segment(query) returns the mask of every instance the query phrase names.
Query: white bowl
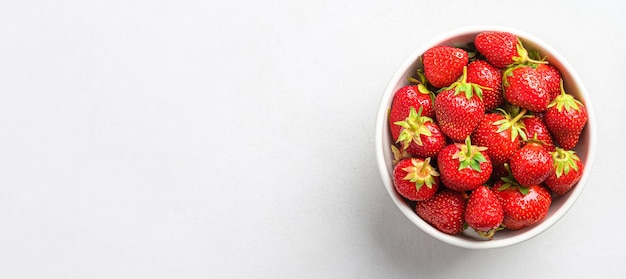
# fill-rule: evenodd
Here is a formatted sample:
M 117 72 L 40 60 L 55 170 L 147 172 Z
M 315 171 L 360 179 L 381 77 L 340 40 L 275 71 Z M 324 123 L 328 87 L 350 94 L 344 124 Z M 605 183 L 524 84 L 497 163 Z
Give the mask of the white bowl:
M 387 191 L 393 201 L 404 215 L 419 228 L 433 237 L 449 244 L 465 248 L 478 249 L 503 247 L 517 244 L 535 237 L 549 228 L 565 215 L 582 193 L 589 178 L 595 152 L 595 116 L 589 100 L 589 96 L 582 82 L 570 64 L 558 52 L 541 40 L 525 32 L 502 26 L 470 26 L 453 30 L 439 36 L 418 48 L 400 67 L 391 79 L 383 94 L 377 117 L 375 131 L 375 147 L 379 171 Z M 440 45 L 462 46 L 474 40 L 475 36 L 482 31 L 503 31 L 513 33 L 521 39 L 526 49 L 537 49 L 542 56 L 546 56 L 549 63 L 559 69 L 563 79 L 566 92 L 574 96 L 586 105 L 588 113 L 588 122 L 582 133 L 579 143 L 575 149 L 584 164 L 584 172 L 578 184 L 564 196 L 554 198 L 547 216 L 541 221 L 531 226 L 518 230 L 505 230 L 497 232 L 492 240 L 485 240 L 479 237 L 471 228 L 458 235 L 449 235 L 439 231 L 417 216 L 412 205 L 396 192 L 392 180 L 392 163 L 393 155 L 390 148 L 393 142 L 389 130 L 387 118 L 389 109 L 395 92 L 403 86 L 408 85 L 407 76 L 413 76 L 420 66 L 419 57 L 429 48 Z

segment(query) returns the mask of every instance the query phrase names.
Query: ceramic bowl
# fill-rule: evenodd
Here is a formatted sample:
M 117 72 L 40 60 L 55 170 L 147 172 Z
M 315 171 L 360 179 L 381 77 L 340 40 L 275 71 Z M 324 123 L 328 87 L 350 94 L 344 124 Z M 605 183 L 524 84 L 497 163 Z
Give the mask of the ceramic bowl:
M 542 233 L 559 221 L 568 211 L 572 207 L 583 191 L 590 175 L 595 151 L 595 116 L 590 102 L 588 93 L 580 78 L 572 67 L 561 54 L 544 42 L 534 36 L 523 31 L 501 26 L 470 26 L 450 31 L 435 38 L 415 50 L 398 69 L 389 82 L 383 94 L 378 111 L 375 130 L 375 148 L 379 171 L 387 191 L 392 200 L 406 217 L 420 229 L 432 237 L 452 245 L 467 248 L 478 249 L 504 247 L 520 243 L 530 239 Z M 417 216 L 414 210 L 414 203 L 407 201 L 397 193 L 392 181 L 392 164 L 393 156 L 390 147 L 393 143 L 389 130 L 387 117 L 394 93 L 403 86 L 408 85 L 407 76 L 415 76 L 416 71 L 421 65 L 419 58 L 429 48 L 440 45 L 461 46 L 473 41 L 476 35 L 483 31 L 505 31 L 515 34 L 521 39 L 526 49 L 537 49 L 542 56 L 547 56 L 547 61 L 560 70 L 566 91 L 574 96 L 586 105 L 588 112 L 588 122 L 575 149 L 585 166 L 582 177 L 576 186 L 563 196 L 554 198 L 546 218 L 531 226 L 518 230 L 505 230 L 497 232 L 492 240 L 486 240 L 480 237 L 470 228 L 458 235 L 449 235 L 439 231 Z

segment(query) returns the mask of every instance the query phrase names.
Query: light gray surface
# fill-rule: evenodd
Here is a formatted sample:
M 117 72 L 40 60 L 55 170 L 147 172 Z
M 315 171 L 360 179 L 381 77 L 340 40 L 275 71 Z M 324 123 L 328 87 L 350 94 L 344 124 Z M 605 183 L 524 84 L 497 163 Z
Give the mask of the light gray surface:
M 623 125 L 625 97 L 621 89 L 626 41 L 626 5 L 621 1 L 544 3 L 536 1 L 502 3 L 498 1 L 343 1 L 187 1 L 4 1 L 0 9 L 0 249 L 0 278 L 437 278 L 506 276 L 512 278 L 616 278 L 626 273 L 622 258 L 626 243 L 623 239 L 626 189 L 619 177 L 626 165 L 618 156 L 623 156 Z M 509 248 L 481 251 L 453 248 L 426 235 L 405 219 L 385 192 L 376 167 L 373 142 L 375 116 L 382 92 L 393 72 L 416 47 L 443 32 L 468 24 L 500 24 L 527 31 L 556 48 L 575 68 L 590 92 L 597 116 L 599 143 L 593 174 L 583 195 L 564 219 L 539 237 Z

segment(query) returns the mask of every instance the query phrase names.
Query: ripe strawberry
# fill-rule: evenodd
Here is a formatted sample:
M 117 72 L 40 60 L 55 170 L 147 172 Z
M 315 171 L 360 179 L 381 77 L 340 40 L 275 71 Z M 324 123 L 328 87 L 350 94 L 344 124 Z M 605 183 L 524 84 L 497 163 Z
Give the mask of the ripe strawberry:
M 467 65 L 467 81 L 471 83 L 485 87 L 482 91 L 482 97 L 485 108 L 485 111 L 491 111 L 503 104 L 504 100 L 502 94 L 502 71 L 496 67 L 483 60 L 476 60 Z
M 402 87 L 395 92 L 390 110 L 388 119 L 392 134 L 395 140 L 400 131 L 400 127 L 394 127 L 393 123 L 399 121 L 406 119 L 410 111 L 410 107 L 414 107 L 417 111 L 421 106 L 422 110 L 422 116 L 433 118 L 435 116 L 433 104 L 434 100 L 434 94 L 430 91 L 422 84 L 418 84 L 416 85 L 409 85 Z
M 402 149 L 405 149 L 410 155 L 421 157 L 434 157 L 446 144 L 446 140 L 438 125 L 430 118 L 425 116 L 421 116 L 422 111 L 422 107 L 420 107 L 419 112 L 416 112 L 414 107 L 410 107 L 410 112 L 406 119 L 392 123 L 402 128 L 397 136 L 395 138 L 397 143 L 402 143 Z M 392 134 L 398 129 L 392 129 Z
M 484 154 L 485 147 L 479 147 L 471 144 L 470 138 L 468 136 L 464 144 L 456 143 L 447 145 L 439 153 L 437 159 L 440 175 L 440 179 L 445 186 L 453 190 L 460 191 L 467 191 L 475 189 L 486 182 L 490 178 L 492 171 L 492 165 L 488 155 Z
M 521 147 L 521 141 L 526 139 L 523 123 L 519 121 L 525 114 L 525 110 L 513 119 L 510 114 L 503 110 L 499 109 L 497 113 L 488 113 L 481 121 L 471 136 L 471 141 L 478 146 L 483 146 L 487 148 L 484 152 L 488 155 L 492 162 L 494 170 L 501 169 L 504 163 L 508 162 L 515 151 Z
M 439 173 L 430 164 L 430 158 L 426 158 L 425 160 L 418 158 L 405 158 L 395 165 L 393 172 L 393 182 L 398 193 L 409 200 L 416 201 L 422 201 L 431 198 L 436 193 L 439 186 Z
M 528 53 L 523 46 L 518 38 L 513 34 L 507 32 L 491 31 L 485 31 L 487 32 L 482 32 L 477 35 L 474 42 L 477 50 L 484 56 L 489 63 L 499 68 L 504 68 L 512 64 L 524 62 L 528 60 Z
M 512 156 L 509 163 L 512 175 L 517 180 L 520 185 L 528 187 L 529 186 L 542 183 L 553 171 L 553 160 L 551 154 L 539 143 L 532 140 L 527 142 L 524 146 L 515 152 Z
M 454 141 L 460 142 L 470 135 L 483 117 L 485 109 L 483 101 L 481 100 L 482 88 L 475 84 L 466 82 L 467 72 L 466 68 L 463 68 L 463 73 L 460 79 L 438 93 L 435 99 L 434 105 L 436 117 L 443 133 Z
M 529 187 L 522 187 L 513 180 L 504 176 L 503 179 L 496 182 L 493 187 L 494 192 L 498 198 L 503 208 L 504 213 L 503 226 L 508 229 L 515 230 L 534 224 L 543 219 L 547 215 L 552 199 L 550 193 L 545 187 L 538 185 L 532 185 Z
M 526 134 L 528 138 L 535 138 L 543 143 L 543 147 L 549 152 L 553 152 L 555 150 L 555 146 L 551 135 L 543 120 L 539 116 L 535 115 L 531 116 L 529 115 L 521 119 L 526 129 Z
M 550 96 L 550 101 L 557 97 L 560 93 L 560 84 L 561 76 L 559 71 L 556 67 L 546 64 L 538 64 L 535 71 L 538 71 L 546 87 L 546 89 Z
M 468 64 L 469 60 L 468 53 L 464 50 L 459 48 L 447 46 L 436 46 L 426 51 L 422 57 L 422 61 L 424 68 L 424 75 L 430 84 L 438 88 L 446 87 L 456 81 L 463 72 L 463 68 Z
M 504 211 L 497 197 L 488 186 L 481 185 L 470 193 L 464 216 L 465 222 L 480 235 L 488 239 L 492 239 L 496 231 L 499 230 L 504 217 Z
M 503 74 L 504 99 L 512 104 L 534 112 L 540 112 L 545 111 L 550 103 L 550 94 L 546 88 L 546 84 L 541 73 L 537 71 L 535 67 L 528 65 L 519 65 L 507 69 Z
M 552 157 L 555 163 L 553 171 L 549 177 L 545 180 L 545 184 L 555 195 L 563 195 L 569 191 L 581 178 L 583 171 L 583 164 L 579 157 L 576 155 L 575 151 L 556 148 L 556 151 L 552 152 Z
M 415 209 L 418 216 L 431 225 L 440 231 L 452 235 L 461 233 L 463 231 L 464 223 L 464 214 L 466 203 L 464 195 L 460 192 L 454 191 L 444 188 L 443 188 L 431 198 L 425 201 L 417 202 Z
M 554 139 L 558 145 L 564 149 L 572 149 L 575 147 L 579 140 L 580 135 L 588 119 L 588 115 L 584 104 L 574 98 L 573 96 L 566 93 L 561 83 L 561 94 L 554 99 L 549 105 L 544 117 L 545 123 L 547 127 L 554 137 Z

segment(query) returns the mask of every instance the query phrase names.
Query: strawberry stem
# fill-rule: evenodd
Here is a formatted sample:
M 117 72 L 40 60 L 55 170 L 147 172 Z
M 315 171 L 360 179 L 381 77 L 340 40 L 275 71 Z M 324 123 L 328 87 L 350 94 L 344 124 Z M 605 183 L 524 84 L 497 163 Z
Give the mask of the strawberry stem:
M 419 171 L 420 175 L 424 177 L 429 174 L 430 174 L 430 157 L 429 157 L 425 159 Z
M 527 109 L 522 109 L 522 111 L 518 114 L 510 121 L 512 123 L 510 124 L 514 124 L 518 121 L 527 113 Z

